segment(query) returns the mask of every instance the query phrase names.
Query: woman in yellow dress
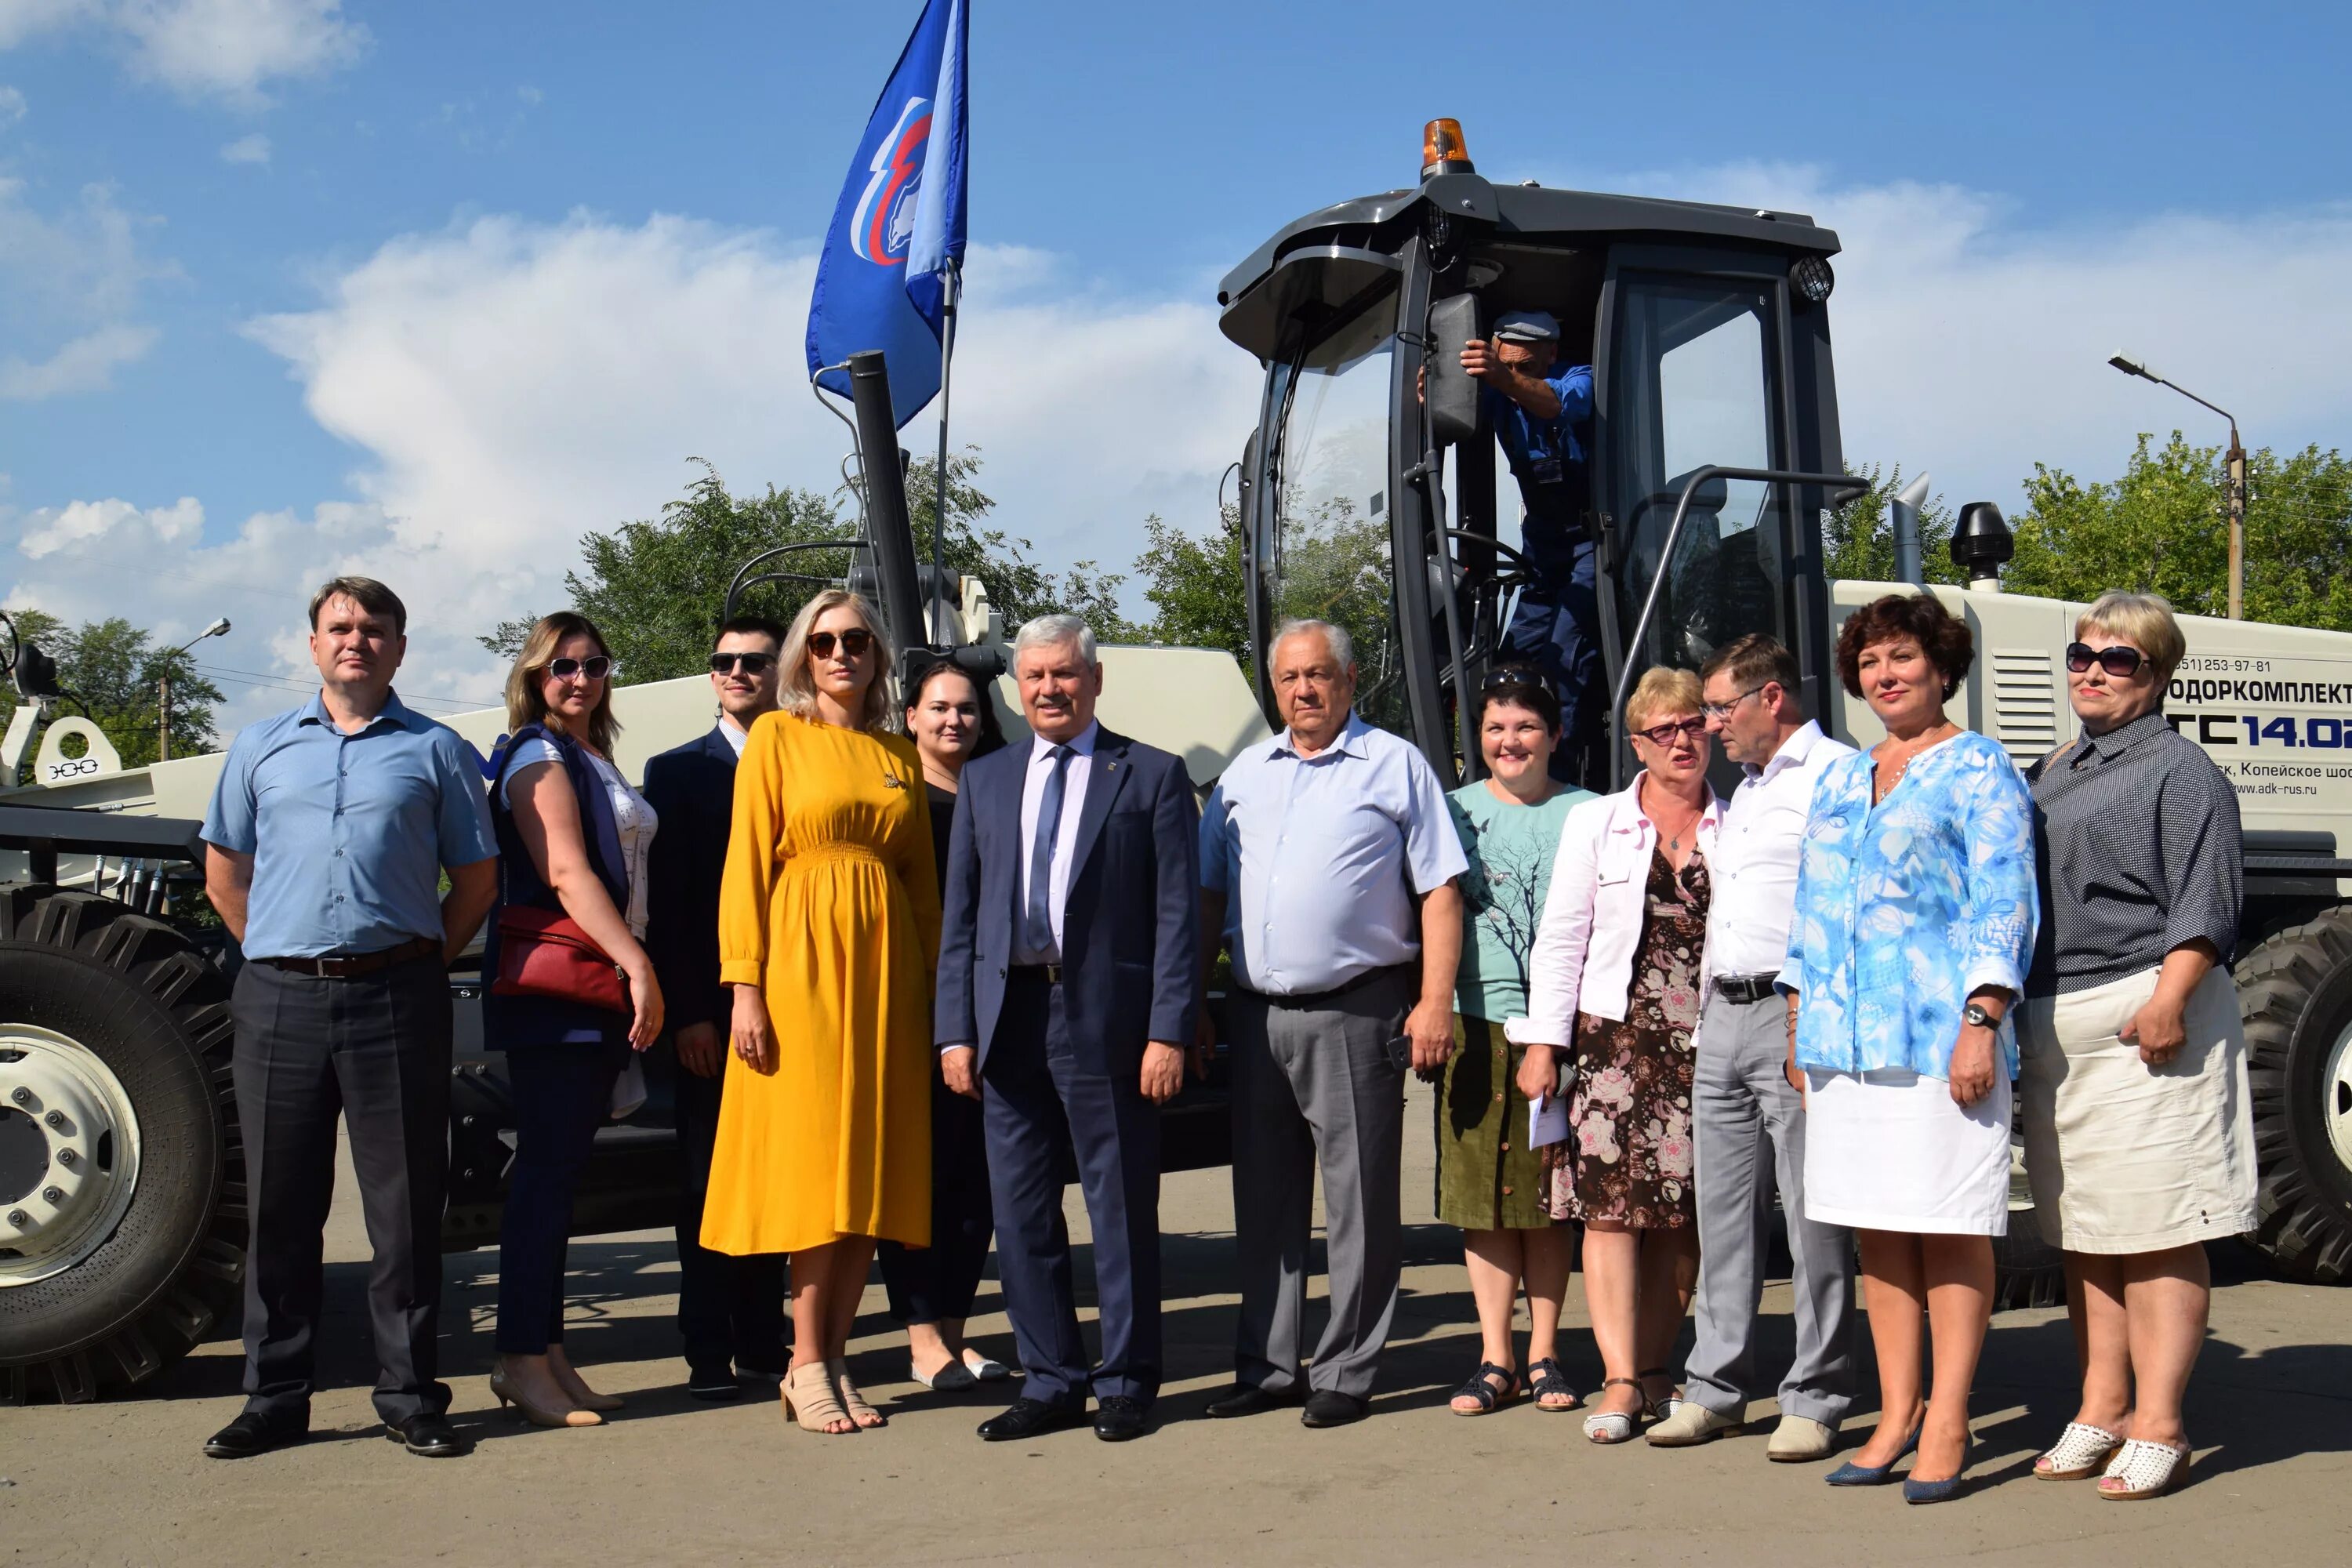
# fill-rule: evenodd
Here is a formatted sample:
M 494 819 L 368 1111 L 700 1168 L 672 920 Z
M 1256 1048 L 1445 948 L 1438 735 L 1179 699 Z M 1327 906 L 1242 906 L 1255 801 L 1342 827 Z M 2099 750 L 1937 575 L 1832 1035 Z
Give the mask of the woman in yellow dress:
M 863 599 L 834 589 L 816 595 L 793 622 L 781 657 L 782 710 L 756 721 L 740 759 L 719 915 L 721 981 L 733 988 L 732 1043 L 701 1237 L 704 1247 L 729 1255 L 789 1253 L 795 1339 L 782 1392 L 785 1412 L 806 1430 L 840 1435 L 885 1424 L 847 1375 L 845 1350 L 878 1237 L 922 1247 L 929 1243 L 929 1005 L 941 921 L 921 762 L 912 742 L 887 732 L 888 651 Z

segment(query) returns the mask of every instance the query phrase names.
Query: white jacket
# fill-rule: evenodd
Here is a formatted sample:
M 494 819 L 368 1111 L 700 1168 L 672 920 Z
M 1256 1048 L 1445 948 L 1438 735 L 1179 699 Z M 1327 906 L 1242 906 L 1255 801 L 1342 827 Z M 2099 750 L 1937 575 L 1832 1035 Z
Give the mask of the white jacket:
M 1646 883 L 1659 834 L 1638 805 L 1644 773 L 1637 773 L 1628 789 L 1575 805 L 1563 824 L 1547 900 L 1528 961 L 1528 1015 L 1506 1021 L 1507 1038 L 1517 1044 L 1570 1045 L 1579 1011 L 1616 1021 L 1624 1019 L 1644 919 Z M 1710 788 L 1696 827 L 1699 855 L 1711 861 L 1725 805 Z

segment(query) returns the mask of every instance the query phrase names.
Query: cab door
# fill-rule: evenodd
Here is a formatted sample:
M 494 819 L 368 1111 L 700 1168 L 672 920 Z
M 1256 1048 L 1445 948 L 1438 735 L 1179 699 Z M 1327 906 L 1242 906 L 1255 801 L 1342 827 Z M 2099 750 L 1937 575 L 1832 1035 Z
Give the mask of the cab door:
M 1817 490 L 1775 483 L 1715 479 L 1697 488 L 1671 561 L 1664 553 L 1675 511 L 1690 476 L 1706 466 L 1838 472 L 1839 459 L 1822 306 L 1808 307 L 1805 321 L 1792 321 L 1785 258 L 1684 247 L 1615 247 L 1604 279 L 1595 354 L 1594 510 L 1600 531 L 1603 660 L 1612 695 L 1654 663 L 1695 669 L 1716 649 L 1746 633 L 1769 633 L 1796 651 L 1817 713 L 1827 693 Z M 1654 581 L 1660 584 L 1659 603 L 1639 648 L 1625 645 Z M 1620 715 L 1612 714 L 1613 780 L 1630 777 L 1631 758 Z M 1804 376 L 1792 361 L 1791 342 L 1803 343 Z

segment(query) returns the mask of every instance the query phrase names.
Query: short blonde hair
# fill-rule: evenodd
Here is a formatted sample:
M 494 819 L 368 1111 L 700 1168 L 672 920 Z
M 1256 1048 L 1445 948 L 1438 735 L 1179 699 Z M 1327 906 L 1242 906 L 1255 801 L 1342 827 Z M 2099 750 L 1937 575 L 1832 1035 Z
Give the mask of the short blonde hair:
M 857 717 L 857 729 L 870 733 L 892 727 L 893 709 L 890 691 L 891 653 L 873 609 L 861 595 L 843 589 L 826 589 L 814 595 L 794 617 L 786 634 L 780 655 L 780 704 L 782 710 L 806 721 L 817 718 L 815 686 L 810 671 L 809 638 L 817 620 L 832 610 L 845 606 L 853 609 L 873 637 L 874 676 L 866 687 Z
M 2115 590 L 2103 594 L 2076 617 L 2074 637 L 2080 641 L 2091 631 L 2102 631 L 2126 638 L 2146 655 L 2158 686 L 2168 683 L 2185 653 L 2186 643 L 2172 606 L 2163 596 L 2153 594 Z
M 1699 677 L 1688 670 L 1666 666 L 1654 666 L 1644 671 L 1627 700 L 1625 716 L 1628 733 L 1649 727 L 1651 721 L 1662 714 L 1679 712 L 1700 715 L 1705 710 Z
M 599 652 L 610 658 L 610 647 L 600 629 L 587 617 L 572 611 L 558 611 L 542 617 L 529 632 L 509 674 L 504 692 L 508 731 L 511 735 L 534 723 L 544 724 L 549 717 L 543 689 L 544 675 L 562 643 L 578 635 L 593 640 Z M 594 751 L 610 761 L 622 727 L 613 714 L 612 693 L 618 671 L 615 664 L 603 682 L 597 701 L 586 718 L 584 739 Z

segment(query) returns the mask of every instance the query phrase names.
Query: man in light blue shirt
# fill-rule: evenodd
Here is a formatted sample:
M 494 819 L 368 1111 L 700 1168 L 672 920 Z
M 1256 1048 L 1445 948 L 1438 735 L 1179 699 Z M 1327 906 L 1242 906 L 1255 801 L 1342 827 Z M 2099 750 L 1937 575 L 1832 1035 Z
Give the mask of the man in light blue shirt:
M 1467 868 L 1435 771 L 1410 742 L 1367 724 L 1351 711 L 1357 672 L 1347 633 L 1324 622 L 1297 620 L 1278 627 L 1267 662 L 1286 731 L 1244 752 L 1223 773 L 1200 826 L 1204 970 L 1221 944 L 1230 949 L 1236 988 L 1227 1013 L 1233 1050 L 1234 1187 L 1243 1289 L 1234 1388 L 1208 1407 L 1212 1416 L 1244 1415 L 1301 1401 L 1300 1331 L 1317 1163 L 1323 1173 L 1331 1313 L 1315 1358 L 1302 1420 L 1309 1426 L 1343 1426 L 1364 1415 L 1394 1305 L 1402 1253 L 1400 1171 L 1404 1070 L 1441 1067 L 1453 1051 L 1453 990 L 1464 931 L 1457 879 Z
M 435 1377 L 453 1018 L 446 971 L 479 926 L 496 894 L 496 848 L 478 757 L 454 731 L 402 706 L 391 687 L 404 651 L 405 608 L 387 586 L 367 578 L 330 581 L 311 600 L 310 642 L 322 689 L 303 707 L 247 728 L 232 745 L 204 826 L 207 895 L 246 955 L 232 994 L 232 1075 L 245 1152 L 249 1237 L 245 1279 L 246 1410 L 205 1446 L 212 1458 L 240 1458 L 299 1439 L 307 1432 L 321 1288 L 321 1234 L 332 1191 L 338 1115 L 346 1127 L 373 1254 L 368 1303 L 381 1369 L 374 1402 L 389 1434 L 419 1456 L 456 1457 L 467 1447 L 446 1418 L 450 1391 Z

